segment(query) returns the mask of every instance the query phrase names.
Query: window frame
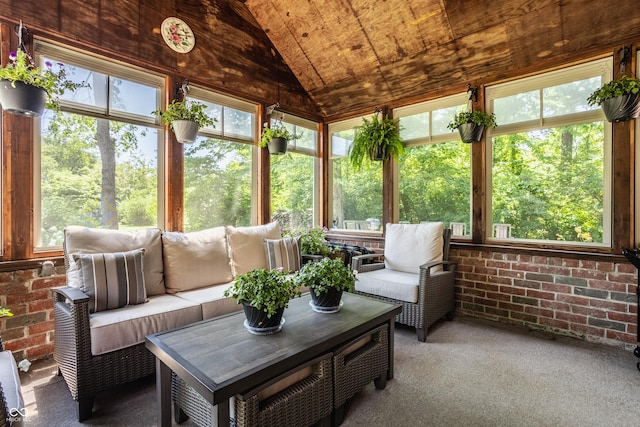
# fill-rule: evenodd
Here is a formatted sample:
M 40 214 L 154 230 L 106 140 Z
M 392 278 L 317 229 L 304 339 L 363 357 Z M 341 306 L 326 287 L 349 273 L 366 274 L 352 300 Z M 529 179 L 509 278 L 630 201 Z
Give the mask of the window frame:
M 486 179 L 485 184 L 485 201 L 486 223 L 484 240 L 490 243 L 513 243 L 524 244 L 597 248 L 611 248 L 613 244 L 612 228 L 613 224 L 613 184 L 612 170 L 613 164 L 612 141 L 612 126 L 606 119 L 600 107 L 587 111 L 546 118 L 542 114 L 544 107 L 542 96 L 543 89 L 593 77 L 601 77 L 603 84 L 612 79 L 613 59 L 609 56 L 558 70 L 554 70 L 508 82 L 487 86 L 485 90 L 485 99 L 486 111 L 490 113 L 494 111 L 494 101 L 499 98 L 536 90 L 540 91 L 540 115 L 538 119 L 503 125 L 500 125 L 498 116 L 498 127 L 485 130 L 486 137 L 485 156 Z M 493 137 L 502 135 L 588 123 L 602 120 L 604 124 L 603 176 L 604 180 L 603 193 L 603 243 L 598 243 L 514 238 L 510 237 L 502 238 L 493 237 L 492 183 L 493 171 Z
M 156 91 L 156 105 L 161 107 L 164 94 L 166 77 L 132 65 L 124 65 L 86 52 L 73 49 L 36 38 L 34 42 L 34 59 L 37 64 L 42 56 L 52 57 L 64 63 L 96 71 L 105 74 L 110 77 L 120 78 L 130 81 L 154 87 Z M 157 179 L 157 226 L 163 229 L 166 222 L 165 177 L 166 152 L 165 151 L 164 128 L 156 117 L 148 117 L 116 111 L 111 112 L 107 101 L 105 108 L 96 108 L 66 100 L 60 100 L 60 111 L 101 119 L 124 122 L 129 124 L 158 129 L 157 150 L 158 154 L 157 165 L 158 174 Z M 36 254 L 61 251 L 63 246 L 37 246 L 36 242 L 40 242 L 42 237 L 41 232 L 42 211 L 41 174 L 41 120 L 33 120 L 33 217 L 32 221 L 33 233 L 32 252 Z

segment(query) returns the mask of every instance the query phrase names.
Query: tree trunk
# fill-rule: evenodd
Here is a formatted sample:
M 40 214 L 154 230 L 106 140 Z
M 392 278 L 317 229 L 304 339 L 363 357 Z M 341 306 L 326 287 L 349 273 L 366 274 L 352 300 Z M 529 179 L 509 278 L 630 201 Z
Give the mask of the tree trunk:
M 101 213 L 102 217 L 101 222 L 102 227 L 113 229 L 119 229 L 118 213 L 116 203 L 116 193 L 115 170 L 116 166 L 115 141 L 111 138 L 109 128 L 109 121 L 105 119 L 96 119 L 97 125 L 96 137 L 101 157 L 102 169 L 101 192 Z

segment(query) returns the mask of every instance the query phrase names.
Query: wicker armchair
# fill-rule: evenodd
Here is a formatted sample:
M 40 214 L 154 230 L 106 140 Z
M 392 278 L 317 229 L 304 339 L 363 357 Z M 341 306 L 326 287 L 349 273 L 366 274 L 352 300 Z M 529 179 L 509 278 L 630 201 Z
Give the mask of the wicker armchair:
M 82 421 L 90 417 L 93 407 L 94 398 L 97 393 L 155 373 L 155 356 L 145 348 L 144 342 L 130 347 L 99 355 L 92 355 L 89 320 L 89 297 L 78 289 L 67 287 L 54 289 L 54 307 L 55 327 L 54 358 L 58 364 L 58 371 L 63 376 L 76 403 L 78 421 Z
M 402 312 L 396 316 L 396 322 L 415 327 L 419 342 L 425 342 L 428 328 L 442 317 L 452 320 L 455 309 L 454 290 L 455 263 L 449 261 L 449 246 L 451 234 L 451 229 L 442 228 L 443 248 L 441 261 L 432 261 L 419 266 L 419 271 L 415 271 L 415 282 L 417 286 L 417 295 L 416 302 L 407 301 L 385 296 L 384 292 L 376 293 L 358 290 L 358 282 L 366 279 L 368 274 L 377 270 L 385 269 L 385 262 L 364 263 L 365 261 L 378 258 L 384 258 L 384 254 L 370 254 L 353 257 L 352 262 L 352 268 L 358 272 L 358 278 L 355 293 L 402 305 Z M 395 283 L 390 283 L 385 286 L 396 287 Z M 407 285 L 407 273 L 403 273 Z M 416 248 L 412 247 L 408 251 L 415 251 Z M 413 226 L 420 227 L 416 224 L 404 226 Z M 384 246 L 387 247 L 387 239 Z
M 24 401 L 21 390 L 20 378 L 18 372 L 15 359 L 10 351 L 5 350 L 0 336 L 0 427 L 19 427 L 24 425 L 24 419 L 26 416 Z

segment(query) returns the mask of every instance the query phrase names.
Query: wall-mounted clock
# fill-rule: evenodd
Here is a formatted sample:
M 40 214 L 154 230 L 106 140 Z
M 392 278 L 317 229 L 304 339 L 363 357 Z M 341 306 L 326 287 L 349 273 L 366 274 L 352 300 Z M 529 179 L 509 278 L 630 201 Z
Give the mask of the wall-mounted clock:
M 164 40 L 170 48 L 179 53 L 186 53 L 191 51 L 195 44 L 195 35 L 187 24 L 179 18 L 169 17 L 162 22 L 161 28 L 161 32 Z

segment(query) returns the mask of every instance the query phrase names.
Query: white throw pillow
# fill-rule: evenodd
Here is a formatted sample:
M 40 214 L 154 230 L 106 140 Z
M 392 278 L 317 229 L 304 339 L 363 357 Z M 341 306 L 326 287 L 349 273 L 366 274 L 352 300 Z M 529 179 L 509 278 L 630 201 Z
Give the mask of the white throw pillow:
M 385 230 L 385 245 L 384 250 L 385 268 L 410 273 L 418 274 L 420 265 L 430 262 L 443 260 L 443 246 L 444 244 L 443 233 L 444 224 L 440 222 L 429 222 L 431 223 L 411 224 L 387 224 Z

